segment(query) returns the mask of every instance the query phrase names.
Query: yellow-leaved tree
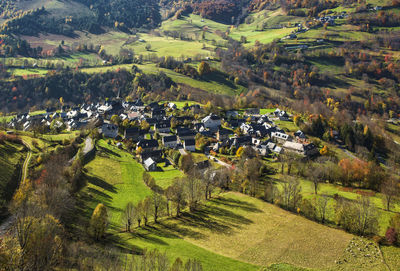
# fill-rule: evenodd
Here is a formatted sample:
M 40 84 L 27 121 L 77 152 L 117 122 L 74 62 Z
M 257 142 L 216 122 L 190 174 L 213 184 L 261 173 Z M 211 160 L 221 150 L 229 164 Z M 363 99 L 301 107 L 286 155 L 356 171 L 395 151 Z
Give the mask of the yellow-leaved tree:
M 91 217 L 89 231 L 92 236 L 97 240 L 104 236 L 108 223 L 108 217 L 107 210 L 104 204 L 99 203 L 94 210 L 92 215 Z

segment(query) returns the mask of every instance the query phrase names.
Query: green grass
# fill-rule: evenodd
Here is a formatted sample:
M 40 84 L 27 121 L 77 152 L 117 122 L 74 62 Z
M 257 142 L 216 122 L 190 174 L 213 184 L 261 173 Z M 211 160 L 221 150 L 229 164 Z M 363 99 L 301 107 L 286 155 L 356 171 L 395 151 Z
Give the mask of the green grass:
M 15 189 L 18 182 L 19 172 L 16 172 L 17 168 L 17 164 L 22 165 L 24 157 L 23 146 L 5 141 L 4 143 L 0 144 L 0 195 L 1 193 L 0 202 L 0 207 L 2 208 L 6 205 L 6 200 L 10 199 L 13 193 L 13 189 L 10 188 L 14 186 Z
M 238 270 L 257 270 L 258 267 L 225 257 L 211 252 L 186 241 L 165 224 L 153 225 L 144 229 L 139 230 L 134 233 L 122 233 L 121 211 L 129 201 L 136 203 L 150 194 L 149 188 L 143 183 L 142 179 L 143 167 L 133 159 L 132 156 L 117 148 L 109 145 L 105 141 L 101 140 L 97 143 L 97 153 L 95 159 L 90 162 L 86 165 L 88 185 L 81 194 L 81 197 L 89 199 L 85 208 L 84 213 L 89 217 L 91 212 L 98 203 L 104 203 L 108 208 L 110 220 L 110 232 L 119 243 L 123 247 L 129 248 L 134 250 L 149 249 L 157 248 L 161 251 L 165 251 L 171 259 L 179 257 L 185 260 L 189 258 L 197 258 L 202 261 L 205 270 Z
M 351 200 L 355 200 L 361 196 L 360 191 L 368 193 L 372 193 L 372 191 L 363 189 L 357 190 L 359 189 L 349 190 L 337 185 L 326 183 L 322 183 L 319 185 L 318 196 L 325 195 L 329 196 L 327 219 L 331 221 L 331 222 L 335 221 L 335 214 L 334 210 L 335 206 L 335 201 L 333 197 L 336 193 L 340 196 Z M 393 206 L 390 212 L 386 211 L 382 199 L 383 198 L 381 193 L 376 193 L 369 197 L 370 201 L 375 207 L 378 213 L 379 217 L 379 235 L 384 236 L 384 235 L 389 224 L 391 218 L 394 214 L 394 212 L 400 212 L 400 204 L 398 203 Z M 303 197 L 309 199 L 313 200 L 315 197 L 313 183 L 310 181 L 300 178 L 302 190 Z M 278 174 L 273 177 L 280 181 L 286 177 Z M 276 162 L 275 165 L 279 165 Z
M 165 163 L 159 163 L 158 165 L 159 167 L 162 171 L 149 172 L 152 177 L 156 180 L 156 184 L 163 188 L 164 189 L 172 185 L 173 182 L 175 178 L 182 177 L 184 176 L 184 172 L 183 174 L 179 169 L 174 168 L 174 166 L 170 165 L 166 167 L 165 168 Z
M 108 145 L 105 140 L 101 140 L 96 143 L 97 153 L 96 158 L 90 162 L 85 167 L 88 172 L 88 181 L 87 192 L 95 198 L 97 202 L 94 202 L 92 208 L 99 203 L 103 203 L 111 210 L 110 215 L 110 223 L 114 226 L 120 225 L 121 221 L 121 212 L 128 202 L 132 202 L 135 204 L 147 196 L 151 193 L 150 189 L 146 186 L 142 180 L 142 175 L 144 171 L 143 167 L 133 159 L 133 156 L 123 151 L 112 145 Z
M 150 73 L 154 74 L 162 71 L 171 78 L 174 82 L 179 83 L 186 84 L 192 87 L 201 89 L 209 92 L 223 94 L 233 95 L 242 93 L 245 89 L 244 87 L 235 84 L 225 78 L 223 74 L 219 73 L 216 73 L 205 78 L 205 80 L 197 80 L 173 71 L 172 70 L 156 67 L 156 64 L 148 63 L 150 64 L 136 65 L 145 73 Z M 123 64 L 125 65 L 103 66 L 104 67 L 86 68 L 82 69 L 83 72 L 90 73 L 99 73 L 114 70 L 125 68 L 129 70 L 132 66 L 132 64 Z

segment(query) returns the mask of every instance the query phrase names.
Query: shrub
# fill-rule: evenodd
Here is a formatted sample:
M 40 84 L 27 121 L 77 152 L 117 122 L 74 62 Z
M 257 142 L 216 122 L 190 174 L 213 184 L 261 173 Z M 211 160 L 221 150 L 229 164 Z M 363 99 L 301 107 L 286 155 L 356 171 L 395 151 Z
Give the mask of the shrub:
M 397 234 L 396 230 L 392 227 L 389 227 L 386 232 L 385 235 L 386 242 L 391 245 L 393 245 L 397 243 Z

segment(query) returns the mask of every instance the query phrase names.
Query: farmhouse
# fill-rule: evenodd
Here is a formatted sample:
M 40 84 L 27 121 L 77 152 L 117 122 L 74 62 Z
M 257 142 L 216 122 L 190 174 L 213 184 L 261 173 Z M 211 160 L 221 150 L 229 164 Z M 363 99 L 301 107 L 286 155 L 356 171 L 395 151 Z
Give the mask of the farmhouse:
M 277 142 L 281 143 L 285 142 L 289 139 L 289 135 L 281 132 L 272 132 L 271 135 L 271 139 L 275 139 Z
M 151 158 L 149 158 L 145 160 L 143 164 L 144 168 L 148 171 L 156 171 L 157 169 L 157 163 Z
M 201 120 L 202 123 L 204 123 L 204 127 L 212 130 L 216 130 L 220 125 L 221 127 L 221 118 L 219 116 L 212 114 L 210 114 Z
M 318 152 L 314 145 L 314 144 L 311 143 L 306 145 L 304 144 L 293 142 L 286 141 L 283 145 L 283 147 L 284 151 L 296 153 L 300 155 L 307 156 L 311 156 L 317 153 Z

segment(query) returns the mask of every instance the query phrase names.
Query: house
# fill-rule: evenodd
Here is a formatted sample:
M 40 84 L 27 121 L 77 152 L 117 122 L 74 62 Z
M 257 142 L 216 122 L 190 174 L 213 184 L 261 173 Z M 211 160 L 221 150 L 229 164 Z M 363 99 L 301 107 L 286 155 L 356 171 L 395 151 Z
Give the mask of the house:
M 156 171 L 157 169 L 157 163 L 150 157 L 145 160 L 143 164 L 144 168 L 148 171 Z
M 196 132 L 186 127 L 178 127 L 177 130 L 177 135 L 180 141 L 186 140 L 189 139 L 194 139 L 196 135 Z
M 288 140 L 289 139 L 289 135 L 281 132 L 272 132 L 271 135 L 271 139 L 273 139 L 280 143 L 282 143 Z
M 140 140 L 137 144 L 138 149 L 139 147 L 142 148 L 143 152 L 147 152 L 157 150 L 157 149 L 159 146 L 158 141 L 154 139 L 142 139 L 144 140 Z
M 252 140 L 251 136 L 242 136 L 240 137 L 236 137 L 231 139 L 233 140 L 232 145 L 233 145 L 237 148 L 241 146 L 250 145 L 252 141 Z
M 306 137 L 304 133 L 305 132 L 303 132 L 300 130 L 299 130 L 294 133 L 294 137 L 301 139 L 305 139 Z
M 118 127 L 116 125 L 107 123 L 104 123 L 101 128 L 101 135 L 102 133 L 104 137 L 115 138 L 118 136 Z
M 176 147 L 178 143 L 176 135 L 173 135 L 169 136 L 164 136 L 162 139 L 162 143 L 165 147 L 170 148 L 174 148 Z
M 221 127 L 221 118 L 218 116 L 214 114 L 210 114 L 201 120 L 202 123 L 204 123 L 204 127 L 209 129 L 212 130 L 217 130 L 220 125 Z
M 154 126 L 154 130 L 159 133 L 169 133 L 170 131 L 171 126 L 170 121 L 161 121 L 157 123 Z
M 151 117 L 151 118 L 158 119 L 162 119 L 166 114 L 164 109 L 160 109 L 156 108 L 154 109 L 152 109 L 151 114 L 150 113 Z
M 195 140 L 193 139 L 186 139 L 188 140 L 184 140 L 183 145 L 184 149 L 188 151 L 194 152 L 196 150 L 195 147 Z
M 227 139 L 229 139 L 230 135 L 233 135 L 233 131 L 228 129 L 220 128 L 219 128 L 216 134 L 218 142 L 219 141 L 223 141 Z
M 293 142 L 287 141 L 283 144 L 282 148 L 283 148 L 285 152 L 289 152 L 296 153 L 300 155 L 307 156 L 311 156 L 317 153 L 318 151 L 312 143 L 308 144 L 304 144 Z
M 131 127 L 133 128 L 127 128 L 124 133 L 124 138 L 127 139 L 132 139 L 134 141 L 138 141 L 144 138 L 146 131 L 139 129 L 141 128 L 135 127 Z
M 177 107 L 175 103 L 169 102 L 167 106 L 169 106 L 167 107 L 173 110 L 177 109 Z
M 151 151 L 143 152 L 140 154 L 140 161 L 142 161 L 142 163 L 148 159 L 148 158 L 152 158 L 154 161 L 158 163 L 163 161 L 163 154 L 162 150 L 155 150 Z

